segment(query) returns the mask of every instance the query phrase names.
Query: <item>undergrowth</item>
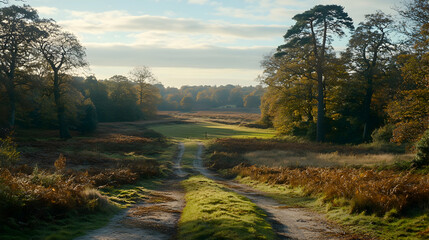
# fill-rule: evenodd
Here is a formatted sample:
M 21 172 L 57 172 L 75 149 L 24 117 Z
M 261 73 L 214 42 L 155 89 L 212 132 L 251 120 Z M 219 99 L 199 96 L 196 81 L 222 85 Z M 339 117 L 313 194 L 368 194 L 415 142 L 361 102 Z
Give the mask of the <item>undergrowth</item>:
M 381 171 L 347 168 L 273 168 L 250 166 L 252 167 L 239 166 L 233 169 L 238 174 L 242 176 L 247 176 L 258 181 L 275 184 L 283 184 L 298 187 L 303 187 L 306 193 L 311 194 L 323 193 L 325 201 L 333 201 L 340 198 L 350 200 L 350 210 L 355 213 L 359 213 L 364 211 L 368 213 L 375 213 L 381 216 L 390 211 L 394 210 L 399 213 L 403 213 L 417 206 L 422 209 L 429 209 L 429 176 L 425 175 L 413 174 L 409 172 L 400 173 L 392 171 Z
M 289 185 L 264 183 L 257 180 L 253 180 L 248 177 L 238 177 L 237 180 L 261 191 L 267 195 L 288 206 L 297 207 L 303 207 L 310 208 L 323 213 L 327 215 L 328 219 L 338 222 L 351 232 L 356 233 L 369 239 L 381 239 L 385 240 L 396 239 L 408 239 L 406 240 L 428 239 L 429 235 L 429 213 L 418 209 L 413 209 L 407 212 L 406 216 L 400 216 L 397 210 L 392 210 L 381 216 L 377 216 L 377 214 L 369 214 L 365 212 L 350 214 L 350 201 L 343 198 L 338 198 L 331 201 L 327 202 L 323 194 L 313 194 L 309 195 L 302 187 L 293 187 Z

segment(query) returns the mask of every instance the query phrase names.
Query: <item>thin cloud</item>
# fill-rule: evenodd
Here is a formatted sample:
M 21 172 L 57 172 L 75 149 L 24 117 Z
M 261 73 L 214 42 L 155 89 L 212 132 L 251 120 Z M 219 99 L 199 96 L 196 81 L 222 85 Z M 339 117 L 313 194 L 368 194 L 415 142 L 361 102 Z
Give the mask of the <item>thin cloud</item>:
M 39 14 L 44 15 L 53 15 L 57 14 L 59 10 L 57 8 L 53 7 L 39 6 L 41 7 L 35 7 L 35 8 Z
M 173 32 L 193 34 L 207 34 L 231 36 L 239 38 L 256 39 L 266 39 L 281 35 L 286 30 L 284 26 L 278 25 L 259 25 L 206 22 L 194 19 L 178 18 L 174 18 L 159 16 L 142 15 L 138 16 L 129 14 L 123 11 L 111 11 L 98 13 L 88 12 L 79 12 L 73 11 L 69 13 L 75 18 L 71 20 L 58 21 L 58 22 L 70 31 L 91 34 L 100 34 L 110 32 L 143 32 L 152 31 Z
M 197 4 L 202 5 L 207 3 L 209 1 L 207 0 L 188 0 L 188 3 L 193 4 Z
M 294 15 L 305 11 L 313 7 L 318 4 L 335 4 L 344 6 L 346 11 L 355 21 L 357 23 L 363 20 L 365 14 L 373 13 L 377 10 L 381 10 L 387 13 L 394 13 L 393 6 L 400 4 L 402 0 L 376 0 L 378 1 L 370 0 L 351 1 L 337 0 L 319 0 L 317 1 L 303 0 L 245 0 L 248 4 L 245 8 L 227 7 L 227 2 L 216 8 L 216 15 L 232 17 L 240 19 L 254 20 L 284 22 L 289 22 Z
M 203 49 L 178 49 L 164 48 L 149 46 L 132 46 L 120 44 L 115 45 L 99 44 L 86 44 L 88 59 L 92 65 L 109 66 L 121 66 L 148 65 L 152 67 L 177 67 L 200 68 L 247 69 L 259 69 L 259 63 L 263 55 L 273 50 L 269 47 L 233 48 L 226 48 L 210 46 Z

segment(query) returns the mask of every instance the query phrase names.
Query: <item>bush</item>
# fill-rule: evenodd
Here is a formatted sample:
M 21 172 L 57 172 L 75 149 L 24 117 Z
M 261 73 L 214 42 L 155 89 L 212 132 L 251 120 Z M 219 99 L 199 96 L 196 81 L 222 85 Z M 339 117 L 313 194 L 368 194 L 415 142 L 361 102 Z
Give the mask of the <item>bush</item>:
M 416 144 L 416 152 L 417 150 L 416 156 L 413 162 L 413 163 L 416 167 L 420 167 L 424 166 L 429 165 L 429 129 L 425 131 L 422 137 Z
M 389 143 L 393 136 L 393 131 L 395 127 L 394 125 L 388 124 L 374 130 L 371 135 L 373 142 L 384 143 Z
M 10 136 L 8 136 L 4 138 L 0 138 L 0 167 L 10 166 L 12 164 L 20 160 L 20 155 L 16 148 L 16 145 L 12 140 Z

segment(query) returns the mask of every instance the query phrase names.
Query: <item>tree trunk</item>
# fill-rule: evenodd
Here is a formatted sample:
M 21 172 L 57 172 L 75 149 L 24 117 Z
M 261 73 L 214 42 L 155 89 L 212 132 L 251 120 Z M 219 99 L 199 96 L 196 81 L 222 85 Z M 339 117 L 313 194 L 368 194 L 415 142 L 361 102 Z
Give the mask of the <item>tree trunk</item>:
M 316 140 L 319 142 L 323 142 L 325 139 L 324 118 L 325 116 L 324 92 L 323 81 L 323 71 L 319 70 L 317 71 L 318 77 L 318 93 L 317 100 L 318 102 L 317 106 L 318 110 L 317 115 L 317 125 Z
M 363 106 L 363 121 L 364 121 L 362 138 L 363 142 L 369 139 L 368 131 L 369 133 L 369 127 L 371 126 L 370 109 L 373 92 L 373 86 L 372 73 L 371 73 L 366 77 L 367 79 L 367 84 L 368 84 L 364 101 Z
M 140 84 L 140 99 L 139 103 L 140 107 L 142 107 L 143 101 L 143 86 L 144 85 Z
M 54 70 L 54 94 L 55 102 L 57 109 L 57 114 L 59 127 L 60 133 L 60 138 L 64 139 L 68 139 L 71 138 L 70 131 L 69 133 L 68 127 L 65 116 L 65 108 L 63 103 L 61 100 L 61 95 L 59 83 L 59 79 L 58 70 Z
M 327 35 L 327 23 L 325 18 L 324 21 L 324 25 L 322 45 L 319 53 L 318 54 L 314 30 L 312 29 L 314 49 L 316 54 L 317 64 L 316 73 L 317 71 L 318 90 L 318 94 L 317 99 L 318 103 L 317 124 L 316 140 L 319 142 L 323 142 L 325 139 L 325 126 L 324 122 L 325 118 L 325 114 L 324 91 L 324 70 L 325 54 Z
M 16 96 L 15 89 L 13 85 L 13 83 L 11 83 L 7 85 L 7 91 L 9 103 L 9 111 L 8 124 L 10 129 L 13 129 L 15 126 L 16 107 Z

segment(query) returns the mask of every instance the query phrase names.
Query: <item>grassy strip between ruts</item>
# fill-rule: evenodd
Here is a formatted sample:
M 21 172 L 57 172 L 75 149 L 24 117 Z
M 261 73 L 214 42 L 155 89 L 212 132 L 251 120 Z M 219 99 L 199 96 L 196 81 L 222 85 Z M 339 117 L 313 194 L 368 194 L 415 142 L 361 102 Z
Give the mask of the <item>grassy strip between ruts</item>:
M 307 207 L 326 214 L 328 218 L 340 223 L 351 231 L 358 233 L 370 233 L 372 237 L 379 239 L 429 239 L 429 217 L 428 213 L 413 211 L 409 212 L 406 216 L 398 217 L 395 212 L 388 212 L 382 218 L 373 214 L 369 215 L 364 212 L 357 214 L 351 214 L 349 205 L 345 199 L 338 199 L 331 203 L 325 203 L 323 200 L 323 195 L 313 196 L 306 195 L 302 188 L 289 186 L 281 184 L 270 184 L 252 180 L 248 177 L 238 177 L 237 180 L 263 192 L 280 202 L 295 207 Z
M 183 211 L 179 224 L 179 229 L 178 238 L 182 240 L 207 239 L 275 239 L 275 234 L 269 223 L 265 220 L 266 214 L 253 203 L 245 197 L 241 196 L 202 176 L 194 176 L 182 182 L 186 192 L 186 206 Z

